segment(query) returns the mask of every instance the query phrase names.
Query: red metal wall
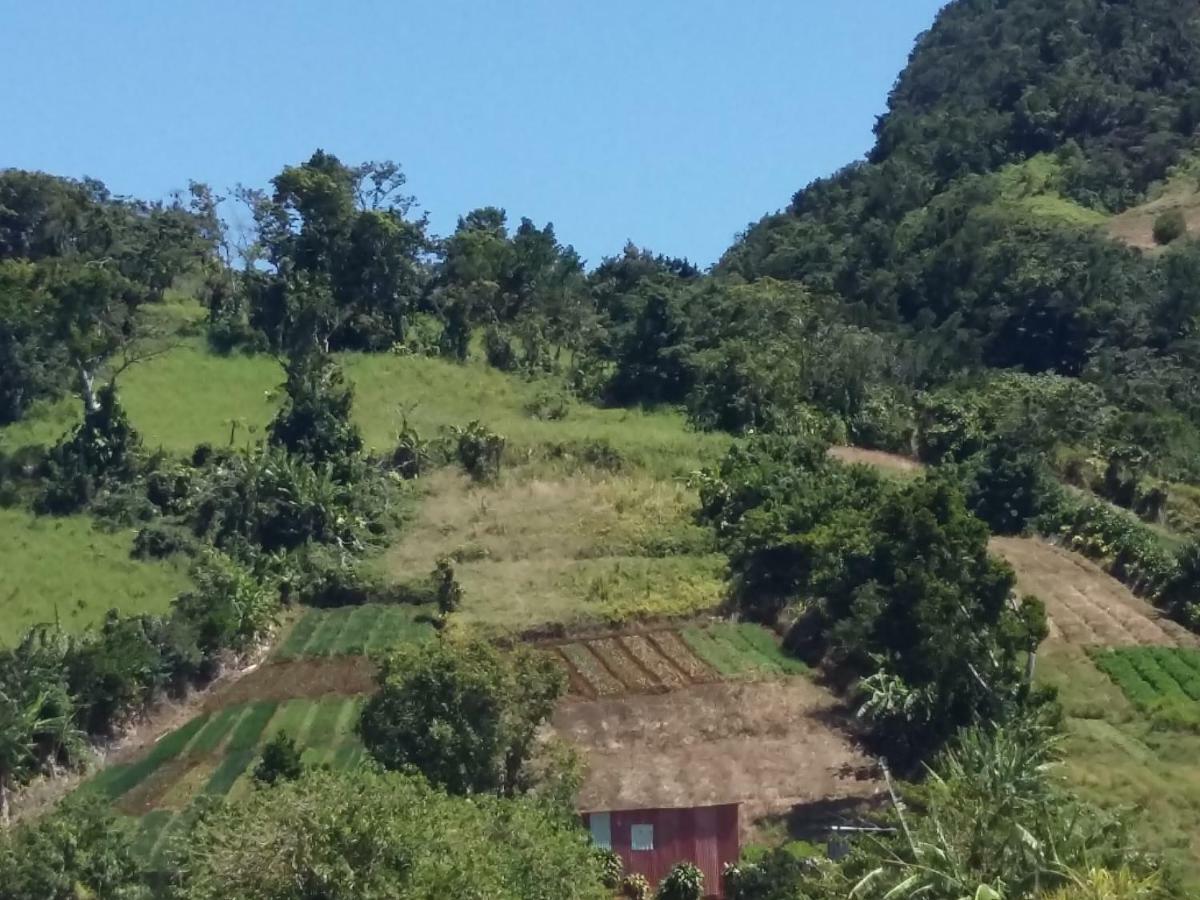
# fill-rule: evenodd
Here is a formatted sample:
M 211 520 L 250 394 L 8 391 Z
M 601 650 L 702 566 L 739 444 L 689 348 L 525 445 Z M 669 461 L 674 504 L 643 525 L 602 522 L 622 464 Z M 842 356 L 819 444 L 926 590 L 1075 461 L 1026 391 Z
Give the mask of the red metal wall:
M 707 897 L 723 897 L 721 875 L 724 864 L 737 862 L 740 854 L 738 804 L 678 809 L 659 809 L 610 812 L 612 848 L 621 858 L 627 873 L 636 872 L 646 877 L 653 890 L 678 862 L 692 862 L 703 872 Z M 633 825 L 652 825 L 654 830 L 654 849 L 650 851 L 636 851 L 632 849 L 632 829 Z M 583 816 L 585 826 L 590 828 L 592 813 Z

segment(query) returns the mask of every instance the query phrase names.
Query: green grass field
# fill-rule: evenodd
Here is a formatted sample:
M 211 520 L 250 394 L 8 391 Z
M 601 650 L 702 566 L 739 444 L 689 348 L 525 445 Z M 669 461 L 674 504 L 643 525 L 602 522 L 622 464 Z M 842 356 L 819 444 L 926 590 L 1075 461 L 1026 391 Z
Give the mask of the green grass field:
M 341 359 L 356 394 L 354 414 L 369 447 L 382 452 L 394 446 L 403 413 L 422 436 L 435 437 L 441 428 L 477 420 L 508 437 L 510 457 L 519 459 L 541 449 L 602 441 L 617 449 L 629 465 L 664 475 L 685 474 L 716 458 L 729 442 L 724 436 L 691 432 L 679 412 L 605 409 L 571 401 L 565 419 L 545 422 L 531 416 L 526 408 L 551 385 L 510 376 L 475 360 L 461 365 L 443 360 L 382 354 L 344 354 Z M 279 404 L 284 373 L 270 356 L 217 355 L 208 351 L 201 337 L 190 337 L 168 353 L 125 372 L 120 381 L 121 397 L 148 447 L 186 454 L 200 443 L 242 445 L 260 438 Z M 78 401 L 66 398 L 36 407 L 22 422 L 0 429 L 0 451 L 32 444 L 50 445 L 78 421 Z
M 274 654 L 275 660 L 352 655 L 364 655 L 384 650 L 398 644 L 428 639 L 435 633 L 428 619 L 433 610 L 403 605 L 366 605 L 328 610 L 307 610 L 285 638 Z
M 1193 892 L 1200 892 L 1200 731 L 1194 718 L 1165 714 L 1155 696 L 1176 696 L 1176 689 L 1163 684 L 1147 693 L 1150 683 L 1131 662 L 1135 658 L 1147 673 L 1152 665 L 1162 666 L 1155 657 L 1194 661 L 1195 653 L 1147 648 L 1100 652 L 1095 660 L 1122 679 L 1122 687 L 1098 667 L 1081 648 L 1050 644 L 1039 655 L 1039 681 L 1057 688 L 1066 714 L 1065 777 L 1085 798 L 1101 806 L 1132 811 L 1134 825 L 1145 845 L 1177 864 Z
M 126 613 L 165 613 L 174 597 L 190 584 L 184 568 L 172 563 L 131 559 L 132 533 L 100 531 L 87 516 L 39 517 L 22 510 L 0 508 L 0 644 L 11 644 L 31 624 L 59 621 L 67 630 L 79 631 L 102 620 L 108 609 L 117 608 Z

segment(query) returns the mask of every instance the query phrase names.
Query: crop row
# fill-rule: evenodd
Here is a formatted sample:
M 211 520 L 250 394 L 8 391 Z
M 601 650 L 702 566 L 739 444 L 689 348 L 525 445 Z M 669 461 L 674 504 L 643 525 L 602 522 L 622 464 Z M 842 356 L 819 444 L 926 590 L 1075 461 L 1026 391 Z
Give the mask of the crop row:
M 756 625 L 741 623 L 688 628 L 678 632 L 658 632 L 653 634 L 605 638 L 557 647 L 557 655 L 566 663 L 574 685 L 584 693 L 601 697 L 632 693 L 659 692 L 715 679 L 802 674 L 808 669 L 801 663 L 787 656 L 772 633 Z
M 1096 665 L 1111 678 L 1134 704 L 1144 711 L 1153 712 L 1165 707 L 1195 706 L 1200 699 L 1200 651 L 1176 648 L 1156 647 L 1117 648 L 1094 654 Z
M 420 608 L 406 605 L 378 605 L 372 604 L 326 610 L 308 610 L 296 624 L 275 655 L 277 659 L 369 654 L 403 643 L 427 639 L 434 631 Z

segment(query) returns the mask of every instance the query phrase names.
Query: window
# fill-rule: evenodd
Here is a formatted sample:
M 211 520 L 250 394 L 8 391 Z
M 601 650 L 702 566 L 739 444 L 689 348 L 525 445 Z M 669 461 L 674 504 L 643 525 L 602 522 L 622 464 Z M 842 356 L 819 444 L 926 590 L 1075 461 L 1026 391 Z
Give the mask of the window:
M 653 825 L 649 824 L 639 824 L 631 826 L 631 848 L 635 851 L 653 851 L 654 847 L 654 834 Z
M 612 850 L 611 827 L 611 813 L 593 813 L 589 816 L 591 837 L 595 846 L 608 850 Z

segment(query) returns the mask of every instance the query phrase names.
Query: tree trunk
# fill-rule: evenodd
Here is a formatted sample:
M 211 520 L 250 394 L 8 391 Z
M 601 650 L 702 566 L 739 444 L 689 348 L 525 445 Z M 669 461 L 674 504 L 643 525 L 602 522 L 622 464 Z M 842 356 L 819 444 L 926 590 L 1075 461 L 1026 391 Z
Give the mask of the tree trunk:
M 10 792 L 7 775 L 0 775 L 0 827 L 4 828 L 8 828 L 11 823 L 9 794 Z
M 81 392 L 85 407 L 85 413 L 94 413 L 99 409 L 99 405 L 94 388 L 95 374 L 89 370 L 80 362 L 77 366 Z

